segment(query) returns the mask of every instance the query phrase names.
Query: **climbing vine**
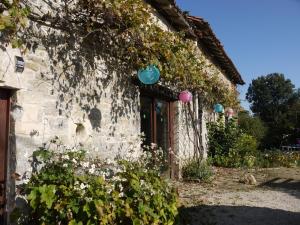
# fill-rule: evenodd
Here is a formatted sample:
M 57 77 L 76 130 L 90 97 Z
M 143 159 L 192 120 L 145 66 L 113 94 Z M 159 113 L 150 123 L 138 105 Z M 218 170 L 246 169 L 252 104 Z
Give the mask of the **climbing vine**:
M 11 1 L 7 0 L 1 0 L 0 7 L 0 28 L 1 36 L 3 36 L 6 40 L 4 41 L 10 41 L 12 45 L 12 47 L 16 48 L 21 47 L 22 43 L 17 34 L 23 31 L 27 25 L 27 17 L 30 13 L 30 9 L 26 5 L 22 4 L 20 0 L 15 0 Z
M 11 34 L 13 46 L 18 47 L 14 37 L 20 30 L 26 26 L 26 18 L 28 15 L 31 20 L 58 28 L 60 24 L 62 28 L 66 29 L 63 25 L 63 19 L 74 24 L 73 29 L 79 29 L 81 41 L 92 39 L 93 41 L 99 37 L 99 42 L 104 34 L 109 41 L 106 47 L 109 51 L 110 56 L 116 58 L 121 62 L 125 63 L 133 72 L 150 64 L 156 65 L 161 70 L 161 81 L 165 84 L 179 88 L 180 90 L 189 89 L 190 91 L 197 92 L 205 98 L 208 104 L 219 102 L 229 106 L 234 106 L 238 104 L 237 94 L 234 88 L 230 88 L 223 83 L 220 79 L 218 70 L 213 68 L 214 66 L 208 63 L 204 55 L 202 55 L 195 41 L 186 38 L 184 33 L 176 32 L 167 30 L 159 25 L 157 18 L 153 16 L 154 9 L 142 0 L 80 0 L 68 3 L 68 10 L 64 14 L 60 20 L 55 20 L 51 14 L 44 15 L 39 18 L 35 14 L 31 15 L 30 10 L 18 0 L 14 0 L 12 4 L 5 0 L 4 3 L 9 15 L 5 15 L 2 11 L 0 22 L 0 30 L 8 31 Z M 213 72 L 209 74 L 207 72 L 207 67 L 211 67 Z M 65 15 L 72 15 L 68 17 Z

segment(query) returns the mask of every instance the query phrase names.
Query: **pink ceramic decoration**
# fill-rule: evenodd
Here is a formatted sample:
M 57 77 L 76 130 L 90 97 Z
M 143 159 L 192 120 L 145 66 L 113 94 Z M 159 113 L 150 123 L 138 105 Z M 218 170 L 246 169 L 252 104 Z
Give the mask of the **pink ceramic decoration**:
M 187 91 L 182 91 L 179 96 L 179 100 L 183 102 L 183 103 L 187 103 L 191 101 L 192 100 L 192 96 L 191 92 L 190 92 L 186 90 Z
M 228 108 L 227 111 L 227 116 L 233 116 L 234 114 L 234 110 L 232 108 Z

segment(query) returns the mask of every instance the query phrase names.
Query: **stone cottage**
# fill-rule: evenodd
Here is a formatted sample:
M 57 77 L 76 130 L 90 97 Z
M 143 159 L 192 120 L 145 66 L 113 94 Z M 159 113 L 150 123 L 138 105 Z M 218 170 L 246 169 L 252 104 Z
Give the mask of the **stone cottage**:
M 201 148 L 205 157 L 206 149 L 206 121 L 212 116 L 212 110 L 202 105 L 194 95 L 193 105 L 197 122 L 196 126 L 200 126 L 200 139 L 195 136 L 192 123 L 186 116 L 183 105 L 178 99 L 178 92 L 159 84 L 148 86 L 142 85 L 135 79 L 125 79 L 119 76 L 123 71 L 97 56 L 94 49 L 87 49 L 68 37 L 45 22 L 39 23 L 35 21 L 30 23 L 30 27 L 26 32 L 29 38 L 34 32 L 32 44 L 25 53 L 8 45 L 4 46 L 0 49 L 0 198 L 1 216 L 12 209 L 16 182 L 22 182 L 31 171 L 31 167 L 28 160 L 34 150 L 46 143 L 55 137 L 59 137 L 66 145 L 74 146 L 79 145 L 89 150 L 89 154 L 100 156 L 104 158 L 113 158 L 119 154 L 126 154 L 130 149 L 139 150 L 141 145 L 141 131 L 145 136 L 145 144 L 155 143 L 166 151 L 171 168 L 169 172 L 170 177 L 179 177 L 178 170 L 180 166 L 169 151 L 175 152 L 179 158 L 192 157 L 197 146 Z M 146 2 L 153 7 L 153 16 L 158 25 L 168 31 L 183 31 L 198 45 L 199 51 L 206 57 L 207 63 L 213 65 L 206 69 L 216 71 L 225 84 L 235 89 L 238 84 L 244 84 L 240 75 L 207 22 L 200 18 L 184 15 L 173 0 L 150 0 Z M 51 10 L 55 13 L 60 13 L 61 1 L 32 1 L 28 2 L 34 6 L 37 13 L 46 15 Z M 16 67 L 17 62 L 22 64 L 23 59 L 25 63 L 24 71 L 19 73 Z M 15 181 L 13 173 L 21 174 L 21 181 Z M 85 63 L 92 60 L 92 68 L 87 69 Z M 99 43 L 99 51 L 104 47 Z

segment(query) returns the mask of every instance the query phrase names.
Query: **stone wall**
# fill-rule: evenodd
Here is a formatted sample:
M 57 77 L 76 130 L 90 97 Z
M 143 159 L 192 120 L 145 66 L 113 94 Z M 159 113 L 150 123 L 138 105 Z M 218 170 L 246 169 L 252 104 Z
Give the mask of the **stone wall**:
M 99 61 L 92 72 L 83 72 L 82 74 L 70 73 L 70 77 L 65 74 L 56 75 L 54 71 L 63 70 L 58 66 L 54 70 L 46 50 L 41 47 L 24 55 L 25 69 L 23 73 L 16 73 L 14 69 L 14 55 L 20 55 L 19 51 L 8 47 L 5 51 L 0 50 L 0 88 L 11 89 L 13 93 L 11 109 L 11 122 L 9 152 L 9 159 L 7 175 L 7 211 L 11 210 L 14 204 L 15 186 L 25 181 L 31 173 L 31 165 L 29 161 L 33 151 L 57 136 L 68 146 L 82 146 L 89 151 L 90 156 L 97 155 L 104 158 L 113 158 L 117 155 L 127 153 L 131 149 L 136 151 L 140 149 L 140 143 L 139 92 L 137 87 L 127 80 L 122 80 L 120 75 L 115 72 L 111 73 L 106 70 L 103 62 Z M 21 175 L 21 181 L 15 183 L 10 176 L 16 172 Z
M 194 113 L 194 120 L 191 116 L 191 113 L 188 109 L 187 105 L 179 102 L 178 101 L 176 113 L 175 132 L 175 150 L 177 153 L 179 160 L 179 169 L 184 165 L 185 161 L 190 159 L 195 158 L 195 154 L 202 154 L 202 156 L 205 160 L 207 158 L 208 146 L 208 137 L 207 122 L 215 120 L 214 115 L 211 109 L 206 109 L 205 106 L 199 105 L 198 96 L 194 96 L 194 100 L 191 104 L 192 113 Z M 198 130 L 198 134 L 195 133 L 195 126 Z M 192 126 L 193 120 L 195 125 Z M 200 149 L 201 153 L 198 153 Z M 179 173 L 179 174 L 181 178 L 181 174 Z

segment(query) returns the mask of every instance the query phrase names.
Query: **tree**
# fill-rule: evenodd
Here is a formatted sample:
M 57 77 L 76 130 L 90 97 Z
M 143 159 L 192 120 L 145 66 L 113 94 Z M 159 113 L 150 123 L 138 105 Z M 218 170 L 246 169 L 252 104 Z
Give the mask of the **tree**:
M 250 115 L 249 111 L 245 111 L 247 110 L 239 112 L 238 119 L 238 124 L 240 129 L 247 134 L 253 136 L 257 141 L 259 143 L 262 141 L 265 136 L 267 131 L 267 127 L 265 125 L 261 120 L 259 117 Z
M 295 91 L 295 87 L 289 79 L 285 79 L 284 74 L 274 73 L 266 76 L 262 76 L 252 81 L 249 87 L 246 95 L 246 99 L 248 100 L 251 105 L 251 109 L 255 116 L 257 116 L 267 125 L 268 129 L 267 135 L 263 142 L 265 147 L 278 147 L 282 144 L 283 136 L 290 135 L 295 128 L 295 123 L 294 119 L 290 115 L 295 105 L 299 100 L 299 91 Z

